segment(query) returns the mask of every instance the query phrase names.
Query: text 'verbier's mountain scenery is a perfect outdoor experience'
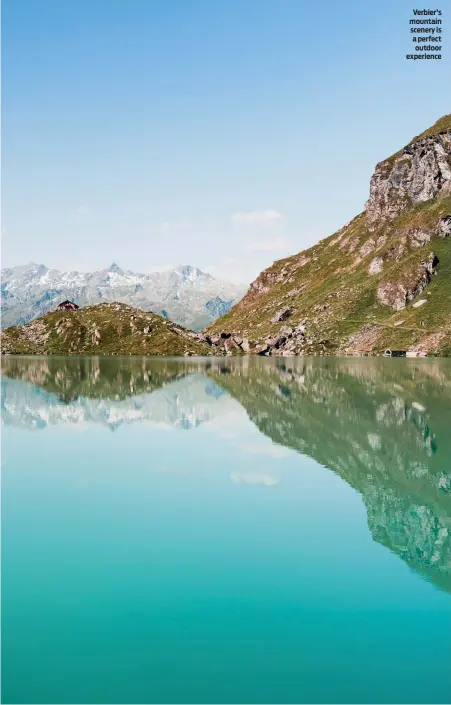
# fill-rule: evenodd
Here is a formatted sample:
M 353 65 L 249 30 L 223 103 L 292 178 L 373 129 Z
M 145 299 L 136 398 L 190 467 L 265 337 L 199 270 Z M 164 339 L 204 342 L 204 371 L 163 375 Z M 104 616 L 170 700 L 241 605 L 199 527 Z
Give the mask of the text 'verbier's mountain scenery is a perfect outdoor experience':
M 315 4 L 302 0 L 154 0 L 147 2 L 92 0 L 3 0 L 1 359 L 2 479 L 1 702 L 13 704 L 213 704 L 450 703 L 451 699 L 451 116 L 446 88 L 451 72 L 444 8 L 411 7 L 406 0 Z

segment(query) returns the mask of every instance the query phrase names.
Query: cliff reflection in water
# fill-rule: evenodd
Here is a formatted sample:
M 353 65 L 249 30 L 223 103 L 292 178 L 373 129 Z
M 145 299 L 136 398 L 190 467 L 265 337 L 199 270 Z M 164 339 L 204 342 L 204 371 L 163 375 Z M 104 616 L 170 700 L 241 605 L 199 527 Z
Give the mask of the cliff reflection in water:
M 272 364 L 257 360 L 240 368 L 232 363 L 209 374 L 242 404 L 260 431 L 278 443 L 308 455 L 332 470 L 361 494 L 367 509 L 368 525 L 374 540 L 384 545 L 433 582 L 451 592 L 451 361 L 362 359 L 310 360 L 279 360 Z
M 95 421 L 116 428 L 123 423 L 148 419 L 185 429 L 193 428 L 220 416 L 239 402 L 257 428 L 275 443 L 309 456 L 338 475 L 360 493 L 367 508 L 368 525 L 374 539 L 401 557 L 407 564 L 437 585 L 451 592 L 451 360 L 323 359 L 263 359 L 259 358 L 192 360 L 133 358 L 28 358 L 8 357 L 2 363 L 2 419 L 4 423 L 35 429 L 43 428 L 50 423 Z

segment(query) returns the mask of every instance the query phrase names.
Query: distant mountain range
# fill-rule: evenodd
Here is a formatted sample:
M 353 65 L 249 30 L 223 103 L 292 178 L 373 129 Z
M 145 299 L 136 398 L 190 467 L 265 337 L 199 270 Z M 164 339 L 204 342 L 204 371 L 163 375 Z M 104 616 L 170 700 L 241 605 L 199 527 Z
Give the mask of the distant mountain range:
M 172 270 L 147 274 L 143 274 L 121 269 L 115 262 L 108 268 L 90 273 L 83 273 L 76 271 L 65 272 L 48 268 L 42 264 L 31 263 L 27 265 L 3 269 L 1 273 L 1 292 L 2 328 L 24 324 L 54 309 L 62 301 L 66 299 L 76 302 L 79 306 L 116 301 L 128 304 L 146 311 L 151 311 L 193 330 L 200 330 L 224 314 L 244 295 L 246 287 L 219 280 L 195 267 L 187 265 L 179 266 Z

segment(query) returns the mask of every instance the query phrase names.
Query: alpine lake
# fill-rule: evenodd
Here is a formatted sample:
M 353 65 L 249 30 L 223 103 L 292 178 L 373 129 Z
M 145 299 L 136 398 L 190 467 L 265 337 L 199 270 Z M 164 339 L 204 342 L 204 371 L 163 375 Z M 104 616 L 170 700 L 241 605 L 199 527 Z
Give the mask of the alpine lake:
M 451 359 L 341 358 L 121 358 L 4 356 L 2 368 L 2 703 L 451 703 Z

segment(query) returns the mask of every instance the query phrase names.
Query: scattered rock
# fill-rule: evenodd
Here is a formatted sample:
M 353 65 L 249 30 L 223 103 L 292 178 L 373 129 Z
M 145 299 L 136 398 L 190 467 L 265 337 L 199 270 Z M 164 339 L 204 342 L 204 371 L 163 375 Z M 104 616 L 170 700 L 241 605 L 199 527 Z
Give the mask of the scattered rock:
M 380 285 L 377 291 L 377 297 L 382 304 L 390 307 L 395 310 L 403 310 L 406 305 L 406 289 L 404 285 L 398 282 L 385 282 Z
M 376 246 L 376 242 L 374 238 L 371 238 L 363 244 L 359 250 L 359 254 L 361 258 L 363 258 L 370 254 L 374 250 Z
M 271 320 L 271 323 L 275 323 L 280 321 L 284 321 L 288 319 L 294 312 L 294 308 L 287 307 L 279 310 L 274 316 Z
M 288 292 L 288 296 L 291 297 L 295 296 L 301 293 L 305 287 L 303 286 L 297 288 L 289 290 Z
M 372 350 L 380 334 L 381 330 L 378 326 L 374 326 L 370 324 L 364 324 L 360 328 L 358 332 L 351 335 L 348 338 L 343 344 L 341 352 L 346 354 L 355 353 L 363 353 Z
M 309 257 L 304 255 L 301 253 L 296 259 L 296 263 L 297 267 L 302 267 L 306 265 L 310 260 L 310 258 Z
M 228 353 L 232 351 L 232 350 L 237 348 L 238 347 L 236 343 L 232 337 L 228 337 L 224 342 L 224 348 L 227 354 Z
M 416 302 L 412 305 L 413 308 L 417 308 L 423 305 L 427 302 L 427 299 L 422 299 Z
M 415 248 L 421 247 L 430 242 L 431 237 L 430 233 L 424 230 L 420 229 L 414 229 L 409 231 L 408 235 L 410 240 L 411 246 Z
M 383 268 L 383 258 L 380 256 L 378 256 L 374 258 L 370 264 L 368 269 L 368 273 L 371 275 L 377 274 L 381 272 Z
M 438 263 L 438 259 L 434 253 L 430 253 L 427 258 L 421 261 L 408 275 L 404 275 L 401 281 L 397 281 L 385 282 L 380 285 L 377 291 L 377 299 L 384 305 L 390 306 L 394 310 L 403 310 L 407 302 L 413 299 L 423 291 L 429 283 Z
M 407 253 L 406 239 L 404 238 L 397 243 L 388 248 L 386 255 L 386 259 L 391 261 L 395 261 L 397 262 L 401 260 Z
M 293 333 L 293 328 L 288 326 L 283 326 L 280 328 L 279 335 L 287 337 L 291 336 Z
M 296 334 L 304 335 L 306 331 L 306 325 L 305 321 L 303 321 L 299 323 L 295 330 Z
M 376 243 L 376 249 L 378 249 L 384 245 L 387 239 L 387 235 L 381 235 L 377 238 Z
M 451 215 L 447 215 L 438 219 L 437 226 L 437 234 L 441 237 L 451 237 Z

